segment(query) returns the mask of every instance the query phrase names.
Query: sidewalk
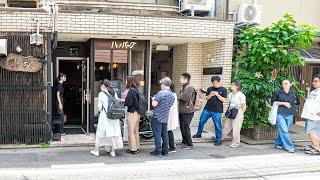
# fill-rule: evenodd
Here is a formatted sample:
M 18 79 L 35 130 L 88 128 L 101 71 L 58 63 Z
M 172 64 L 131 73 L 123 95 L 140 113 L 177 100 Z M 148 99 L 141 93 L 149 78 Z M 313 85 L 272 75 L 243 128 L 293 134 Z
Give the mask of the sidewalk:
M 49 147 L 75 147 L 90 146 L 94 146 L 95 135 L 96 134 L 92 133 L 88 135 L 84 134 L 71 134 L 63 136 L 60 142 L 59 141 L 55 141 L 50 144 Z M 291 133 L 290 131 L 291 136 L 296 143 L 309 141 L 302 126 L 294 125 L 292 128 Z M 214 132 L 207 132 L 205 131 L 202 135 L 202 139 L 193 139 L 194 144 L 195 143 L 202 143 L 213 142 L 213 140 Z M 274 140 L 262 140 L 258 141 L 247 138 L 242 136 L 241 141 L 246 144 L 252 145 L 265 144 L 273 144 Z M 12 144 L 14 145 L 0 145 L 0 149 L 21 148 L 32 148 L 43 147 L 40 145 L 18 145 Z M 180 144 L 182 139 L 180 129 L 176 129 L 175 131 L 174 129 L 175 142 Z M 141 144 L 144 145 L 149 145 L 154 143 L 152 139 L 147 139 L 141 138 Z M 197 129 L 197 127 L 191 127 L 191 129 L 192 135 L 196 133 Z M 226 138 L 225 137 L 224 141 L 230 141 L 231 137 L 230 136 Z M 127 144 L 127 142 L 124 143 Z

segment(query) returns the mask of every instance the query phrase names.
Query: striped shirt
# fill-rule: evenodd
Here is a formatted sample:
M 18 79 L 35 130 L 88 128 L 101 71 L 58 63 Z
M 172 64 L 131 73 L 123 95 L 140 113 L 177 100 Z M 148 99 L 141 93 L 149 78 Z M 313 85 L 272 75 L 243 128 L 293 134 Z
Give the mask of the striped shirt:
M 155 100 L 156 102 L 157 100 L 158 104 L 154 109 L 154 116 L 159 122 L 164 123 L 168 123 L 168 118 L 170 109 L 174 102 L 174 98 L 173 94 L 171 90 L 160 90 L 155 96 Z

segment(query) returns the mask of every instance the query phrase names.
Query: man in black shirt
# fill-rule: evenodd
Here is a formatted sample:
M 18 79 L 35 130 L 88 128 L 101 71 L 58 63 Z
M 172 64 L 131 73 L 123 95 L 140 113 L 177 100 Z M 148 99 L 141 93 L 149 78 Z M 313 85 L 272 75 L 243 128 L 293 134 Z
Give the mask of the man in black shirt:
M 214 76 L 211 78 L 212 86 L 207 89 L 206 96 L 207 102 L 205 107 L 201 114 L 200 120 L 199 122 L 197 134 L 194 135 L 193 138 L 201 138 L 201 135 L 205 124 L 211 116 L 212 120 L 213 118 L 214 128 L 215 126 L 216 141 L 215 145 L 219 146 L 223 143 L 221 142 L 222 136 L 222 123 L 223 103 L 226 102 L 227 94 L 227 89 L 220 84 L 220 77 L 218 76 Z
M 65 117 L 63 109 L 64 101 L 63 99 L 64 89 L 62 84 L 66 81 L 66 75 L 62 73 L 59 73 L 58 77 L 58 81 L 56 87 L 56 107 L 58 116 L 60 116 L 61 122 L 61 135 L 65 135 L 64 130 L 64 123 L 66 120 L 66 115 Z

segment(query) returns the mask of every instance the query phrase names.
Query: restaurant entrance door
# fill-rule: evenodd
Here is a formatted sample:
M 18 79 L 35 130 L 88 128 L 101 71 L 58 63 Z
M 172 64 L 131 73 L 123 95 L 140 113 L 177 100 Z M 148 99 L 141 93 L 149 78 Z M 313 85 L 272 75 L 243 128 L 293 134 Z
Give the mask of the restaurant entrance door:
M 74 134 L 89 133 L 89 110 L 90 94 L 91 92 L 89 86 L 89 58 L 75 57 L 56 57 L 56 73 L 64 73 L 67 77 L 67 81 L 63 84 L 64 88 L 64 100 L 65 126 L 65 130 L 66 134 Z

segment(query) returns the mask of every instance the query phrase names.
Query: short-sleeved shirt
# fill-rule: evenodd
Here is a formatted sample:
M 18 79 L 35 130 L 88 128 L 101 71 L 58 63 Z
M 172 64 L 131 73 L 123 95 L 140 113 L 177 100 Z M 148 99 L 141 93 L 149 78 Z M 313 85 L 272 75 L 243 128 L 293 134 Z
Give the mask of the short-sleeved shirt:
M 64 89 L 63 86 L 59 81 L 57 84 L 57 87 L 56 91 L 61 93 L 60 94 L 62 97 L 64 93 Z
M 273 95 L 271 99 L 272 105 L 275 101 L 284 102 L 290 103 L 291 107 L 289 108 L 283 105 L 280 105 L 278 108 L 278 114 L 287 116 L 288 115 L 295 115 L 296 111 L 296 105 L 300 104 L 299 103 L 299 100 L 297 95 L 295 91 L 291 90 L 290 89 L 288 93 L 286 92 L 281 88 L 282 89 L 277 90 Z
M 154 109 L 154 116 L 159 122 L 164 123 L 168 123 L 168 118 L 170 109 L 174 102 L 174 96 L 171 90 L 160 90 L 155 96 L 155 101 L 159 102 L 158 103 L 158 104 Z
M 246 96 L 240 91 L 236 93 L 233 93 L 235 92 L 229 93 L 228 97 L 230 101 L 230 108 L 237 107 L 235 108 L 240 108 L 242 105 L 246 103 Z
M 301 117 L 309 120 L 313 120 L 320 121 L 320 116 L 317 115 L 317 113 L 320 113 L 320 88 L 319 88 L 310 92 L 310 93 L 307 98 L 305 103 L 304 106 Z
M 64 102 L 63 98 L 64 90 L 63 85 L 59 82 L 57 82 L 56 90 L 56 94 L 54 95 L 56 95 L 58 91 L 60 94 L 60 99 L 62 102 L 63 104 Z
M 217 112 L 222 113 L 223 111 L 223 102 L 218 99 L 217 96 L 212 96 L 207 102 L 204 108 L 207 110 L 214 112 Z M 227 98 L 227 89 L 224 87 L 222 86 L 218 88 L 210 87 L 207 90 L 206 96 L 207 96 L 213 91 L 217 91 L 222 97 Z

